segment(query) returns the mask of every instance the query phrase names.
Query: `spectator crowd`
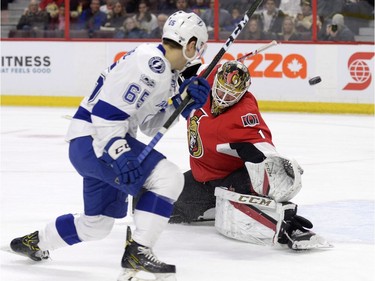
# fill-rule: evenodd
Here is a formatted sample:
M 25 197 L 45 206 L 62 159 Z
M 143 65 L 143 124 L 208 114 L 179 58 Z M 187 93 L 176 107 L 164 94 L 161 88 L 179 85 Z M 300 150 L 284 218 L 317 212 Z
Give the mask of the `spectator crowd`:
M 76 32 L 85 38 L 100 37 L 121 39 L 122 38 L 160 38 L 163 25 L 168 17 L 175 11 L 182 10 L 198 14 L 205 21 L 212 39 L 215 31 L 215 16 L 218 15 L 219 39 L 226 39 L 229 32 L 233 31 L 235 27 L 242 18 L 244 11 L 248 9 L 251 1 L 245 0 L 164 0 L 160 1 L 152 0 L 70 0 L 70 32 L 73 36 Z M 312 5 L 311 0 L 265 0 L 252 17 L 239 38 L 243 40 L 263 40 L 296 41 L 312 40 L 314 23 L 316 27 L 318 40 L 337 41 L 354 41 L 361 27 L 368 27 L 374 20 L 374 0 L 317 0 L 317 17 L 313 19 Z M 65 26 L 65 13 L 64 0 L 32 0 L 19 20 L 16 29 L 21 30 L 50 30 L 63 33 Z

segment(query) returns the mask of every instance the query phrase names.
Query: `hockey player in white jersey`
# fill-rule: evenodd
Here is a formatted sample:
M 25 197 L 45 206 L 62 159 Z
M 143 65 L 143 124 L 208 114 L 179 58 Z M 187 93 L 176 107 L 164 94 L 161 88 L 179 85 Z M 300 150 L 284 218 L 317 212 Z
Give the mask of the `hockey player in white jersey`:
M 152 248 L 163 230 L 167 225 L 173 206 L 182 190 L 184 182 L 183 175 L 179 168 L 158 151 L 154 150 L 140 163 L 137 158 L 146 145 L 137 140 L 137 128 L 147 135 L 152 136 L 158 131 L 173 112 L 182 92 L 186 88 L 193 101 L 184 109 L 183 114 L 200 107 L 206 102 L 210 87 L 205 79 L 195 77 L 187 81 L 179 87 L 176 82 L 179 72 L 204 51 L 208 37 L 207 29 L 204 23 L 196 14 L 179 11 L 169 17 L 164 27 L 161 44 L 142 44 L 128 53 L 101 73 L 90 96 L 84 98 L 73 118 L 67 134 L 70 161 L 83 179 L 84 214 L 65 214 L 48 223 L 45 228 L 12 240 L 11 249 L 36 261 L 40 261 L 49 257 L 49 251 L 82 242 L 102 239 L 110 233 L 116 219 L 125 217 L 128 209 L 127 202 L 128 195 L 137 195 L 142 187 L 146 189 L 135 206 L 134 217 L 135 229 L 132 235 L 128 235 L 125 250 L 121 262 L 123 269 L 118 280 L 135 280 L 134 275 L 141 270 L 153 273 L 157 279 L 163 280 L 167 277 L 173 280 L 176 266 L 160 262 L 153 253 Z M 168 102 L 172 96 L 175 103 Z

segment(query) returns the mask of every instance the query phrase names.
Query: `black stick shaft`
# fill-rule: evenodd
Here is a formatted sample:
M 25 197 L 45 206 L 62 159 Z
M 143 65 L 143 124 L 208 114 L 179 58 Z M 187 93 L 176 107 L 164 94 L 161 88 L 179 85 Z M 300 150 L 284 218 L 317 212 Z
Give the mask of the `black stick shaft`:
M 223 56 L 241 32 L 251 17 L 262 2 L 264 0 L 256 0 L 250 7 L 246 12 L 244 16 L 237 26 L 231 34 L 225 43 L 205 70 L 201 77 L 206 78 L 209 76 L 215 67 L 219 62 Z M 163 126 L 138 157 L 138 161 L 142 162 L 147 156 L 158 142 L 188 104 L 191 99 L 190 95 L 187 95 L 165 123 Z

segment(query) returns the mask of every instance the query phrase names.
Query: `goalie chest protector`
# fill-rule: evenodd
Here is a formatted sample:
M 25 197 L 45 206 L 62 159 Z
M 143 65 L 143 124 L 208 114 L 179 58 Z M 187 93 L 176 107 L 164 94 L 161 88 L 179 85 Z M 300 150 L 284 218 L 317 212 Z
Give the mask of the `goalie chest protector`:
M 190 157 L 190 166 L 195 179 L 200 182 L 204 182 L 212 180 L 224 178 L 234 171 L 244 166 L 244 162 L 242 159 L 232 156 L 217 152 L 217 144 L 245 142 L 255 143 L 262 142 L 268 142 L 273 146 L 271 132 L 261 116 L 256 99 L 250 92 L 247 92 L 238 103 L 230 107 L 224 112 L 216 117 L 211 114 L 211 96 L 207 101 L 205 105 L 200 109 L 196 110 L 188 119 L 188 142 Z

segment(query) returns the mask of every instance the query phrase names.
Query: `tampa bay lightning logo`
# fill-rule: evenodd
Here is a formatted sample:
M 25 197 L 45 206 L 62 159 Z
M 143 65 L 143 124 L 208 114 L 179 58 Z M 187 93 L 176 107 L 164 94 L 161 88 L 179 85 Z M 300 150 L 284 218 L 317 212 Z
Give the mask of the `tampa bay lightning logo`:
M 165 67 L 166 67 L 164 62 L 161 57 L 152 57 L 148 62 L 148 64 L 150 68 L 153 72 L 161 74 L 162 73 L 165 71 Z

